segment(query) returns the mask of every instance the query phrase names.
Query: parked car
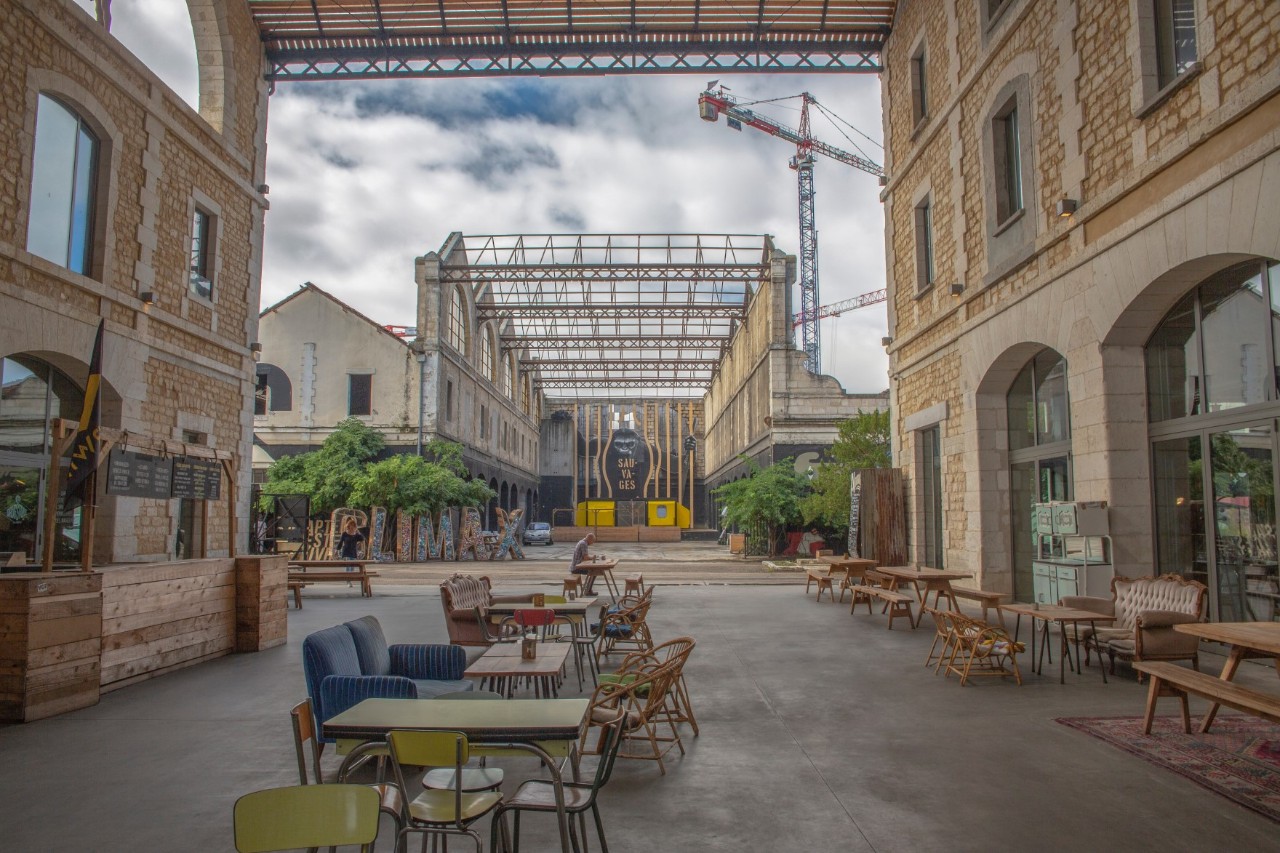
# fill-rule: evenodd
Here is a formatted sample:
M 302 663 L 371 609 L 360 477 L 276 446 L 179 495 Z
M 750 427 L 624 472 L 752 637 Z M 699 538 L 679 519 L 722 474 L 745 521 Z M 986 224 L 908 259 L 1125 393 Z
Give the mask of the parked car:
M 544 522 L 530 522 L 525 527 L 522 538 L 524 545 L 542 544 L 549 545 L 553 544 L 551 524 Z

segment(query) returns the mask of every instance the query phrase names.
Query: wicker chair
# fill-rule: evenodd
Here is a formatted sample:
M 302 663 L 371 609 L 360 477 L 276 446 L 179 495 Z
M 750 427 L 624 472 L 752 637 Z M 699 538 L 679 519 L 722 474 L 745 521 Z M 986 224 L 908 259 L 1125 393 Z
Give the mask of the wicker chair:
M 1003 677 L 1012 675 L 1020 687 L 1022 683 L 1021 675 L 1016 658 L 1017 654 L 1025 650 L 1024 643 L 1013 641 L 1003 628 L 989 625 L 954 612 L 947 612 L 944 619 L 952 624 L 953 651 L 946 666 L 948 675 L 953 672 L 960 676 L 960 683 L 963 687 L 971 676 L 985 675 Z
M 647 615 L 652 602 L 652 586 L 649 592 L 637 598 L 624 596 L 619 602 L 617 610 L 606 611 L 600 624 L 601 641 L 597 647 L 597 662 L 611 654 L 633 651 L 646 651 L 653 648 L 654 644 L 647 623 Z

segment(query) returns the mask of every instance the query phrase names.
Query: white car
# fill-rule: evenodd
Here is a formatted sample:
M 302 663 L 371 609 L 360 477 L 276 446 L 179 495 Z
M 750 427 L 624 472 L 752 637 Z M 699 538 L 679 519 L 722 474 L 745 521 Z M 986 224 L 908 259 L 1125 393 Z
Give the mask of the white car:
M 544 522 L 530 522 L 526 526 L 523 532 L 522 539 L 524 545 L 542 544 L 549 545 L 553 545 L 552 531 L 551 524 Z

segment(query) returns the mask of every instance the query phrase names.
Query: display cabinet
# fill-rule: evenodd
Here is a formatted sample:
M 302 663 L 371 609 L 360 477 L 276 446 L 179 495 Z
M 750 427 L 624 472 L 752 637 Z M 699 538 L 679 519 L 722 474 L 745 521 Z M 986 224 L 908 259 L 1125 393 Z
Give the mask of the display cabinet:
M 1108 598 L 1111 594 L 1111 581 L 1114 576 L 1106 502 L 1053 502 L 1034 504 L 1032 526 L 1035 549 L 1033 563 L 1033 591 L 1036 603 L 1055 605 L 1064 597 L 1081 595 Z

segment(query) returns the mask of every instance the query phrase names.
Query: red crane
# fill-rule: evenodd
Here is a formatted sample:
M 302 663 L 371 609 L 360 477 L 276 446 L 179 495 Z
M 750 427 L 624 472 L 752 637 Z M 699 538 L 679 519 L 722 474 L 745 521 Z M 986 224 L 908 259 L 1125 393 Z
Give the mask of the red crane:
M 884 169 L 868 159 L 845 151 L 813 138 L 810 131 L 809 114 L 810 104 L 829 116 L 825 108 L 809 93 L 761 101 L 740 102 L 722 87 L 712 90 L 717 81 L 712 81 L 699 98 L 700 118 L 714 123 L 723 112 L 730 128 L 740 130 L 744 124 L 796 145 L 796 154 L 790 161 L 789 166 L 797 172 L 799 203 L 799 225 L 800 247 L 799 258 L 801 302 L 800 320 L 802 348 L 806 355 L 806 365 L 812 373 L 821 373 L 818 320 L 819 314 L 818 297 L 817 232 L 814 212 L 813 157 L 816 152 L 884 179 Z M 748 106 L 761 103 L 771 103 L 796 97 L 802 98 L 800 128 L 793 129 L 753 112 Z

